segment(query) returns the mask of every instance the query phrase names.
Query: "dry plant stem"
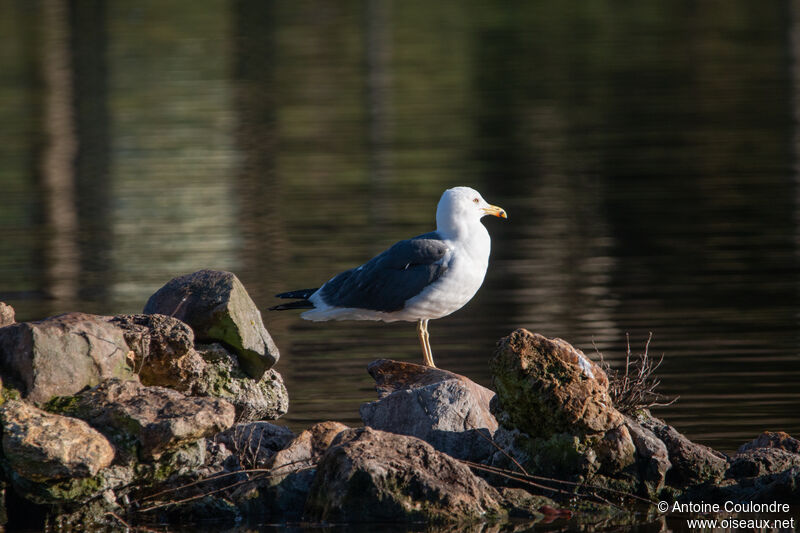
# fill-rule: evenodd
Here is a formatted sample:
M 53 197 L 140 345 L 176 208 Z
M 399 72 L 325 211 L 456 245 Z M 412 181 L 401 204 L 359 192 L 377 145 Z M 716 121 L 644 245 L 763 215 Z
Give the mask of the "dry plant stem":
M 464 417 L 463 417 L 465 424 L 478 433 L 481 437 L 489 442 L 494 447 L 517 466 L 522 474 L 529 475 L 525 468 L 512 456 L 508 453 L 500 446 L 490 437 L 488 437 L 481 432 L 479 428 L 477 428 Z
M 609 393 L 616 408 L 625 413 L 632 413 L 638 410 L 658 406 L 665 406 L 670 405 L 676 401 L 677 397 L 665 402 L 663 396 L 655 390 L 660 386 L 660 380 L 654 376 L 663 361 L 663 353 L 657 362 L 649 357 L 649 347 L 653 336 L 651 331 L 646 342 L 644 353 L 637 355 L 633 354 L 630 344 L 630 335 L 626 334 L 627 345 L 624 372 L 612 368 L 605 360 L 602 354 L 593 343 L 595 350 L 600 355 L 601 365 L 609 377 Z
M 220 473 L 204 478 L 176 487 L 163 490 L 142 498 L 142 502 L 156 498 L 160 496 L 185 489 L 194 486 L 228 477 L 244 474 L 259 473 L 268 473 L 273 475 L 267 476 L 258 476 L 258 478 L 244 480 L 242 483 L 248 482 L 266 477 L 275 477 L 279 475 L 287 475 L 314 467 L 316 463 L 322 456 L 318 455 L 307 459 L 302 459 L 286 463 L 278 467 L 270 468 L 243 469 L 237 471 Z M 276 471 L 299 464 L 312 462 L 309 466 L 287 472 L 276 473 Z
M 221 488 L 206 492 L 182 499 L 169 501 L 151 506 L 143 509 L 138 509 L 136 512 L 143 513 L 170 506 L 183 504 L 243 485 L 253 482 L 260 479 L 270 478 L 280 476 L 286 474 L 274 474 L 272 470 L 268 469 L 251 469 L 253 470 L 240 471 L 236 473 L 244 473 L 263 472 L 262 474 L 249 479 L 234 483 Z M 292 473 L 300 472 L 316 468 L 316 464 L 294 470 L 293 469 Z M 174 489 L 177 490 L 185 488 L 185 486 Z
M 523 482 L 529 483 L 538 488 L 551 491 L 557 491 L 561 490 L 553 487 L 545 486 L 534 483 L 534 481 L 554 483 L 574 487 L 578 490 L 585 487 L 586 488 L 603 491 L 623 497 L 634 499 L 650 505 L 656 505 L 654 501 L 638 496 L 634 494 L 609 488 L 584 483 L 574 482 L 541 476 L 529 475 L 522 475 L 513 471 L 469 461 L 461 460 L 465 465 Z M 561 493 L 571 496 L 577 495 L 571 492 L 566 492 L 562 490 Z M 593 493 L 592 495 L 600 497 Z

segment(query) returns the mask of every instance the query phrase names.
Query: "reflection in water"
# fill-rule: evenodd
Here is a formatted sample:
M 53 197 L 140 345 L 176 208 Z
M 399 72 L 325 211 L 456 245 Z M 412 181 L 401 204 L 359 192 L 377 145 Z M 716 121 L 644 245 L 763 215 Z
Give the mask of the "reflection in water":
M 693 437 L 729 451 L 765 428 L 799 432 L 798 281 L 798 225 L 796 70 L 784 2 L 755 7 L 744 1 L 730 2 L 724 12 L 690 2 L 640 2 L 621 11 L 610 4 L 455 4 L 435 2 L 277 2 L 214 0 L 197 9 L 193 2 L 49 2 L 0 4 L 0 298 L 14 305 L 23 321 L 73 309 L 102 313 L 137 312 L 154 290 L 173 276 L 206 267 L 235 270 L 262 309 L 283 289 L 322 284 L 330 274 L 361 263 L 400 238 L 433 230 L 436 201 L 447 186 L 470 185 L 510 212 L 507 223 L 486 220 L 495 247 L 484 286 L 467 308 L 430 325 L 440 364 L 489 385 L 487 362 L 497 338 L 520 326 L 569 340 L 590 354 L 594 344 L 615 362 L 624 354 L 625 331 L 642 346 L 649 330 L 654 332 L 653 352 L 664 352 L 663 388 L 682 399 L 659 413 Z M 308 323 L 289 313 L 264 317 L 283 354 L 278 369 L 286 379 L 293 402 L 286 422 L 296 428 L 329 417 L 357 425 L 359 404 L 375 397 L 365 365 L 379 356 L 418 361 L 414 324 Z
M 46 133 L 46 147 L 42 156 L 43 206 L 48 234 L 44 257 L 46 268 L 46 292 L 57 301 L 74 301 L 77 296 L 80 262 L 77 241 L 79 224 L 76 209 L 76 192 L 73 162 L 76 152 L 75 127 L 73 113 L 72 68 L 67 4 L 60 0 L 48 0 L 43 3 L 42 42 L 42 66 L 46 89 L 43 107 L 43 117 Z

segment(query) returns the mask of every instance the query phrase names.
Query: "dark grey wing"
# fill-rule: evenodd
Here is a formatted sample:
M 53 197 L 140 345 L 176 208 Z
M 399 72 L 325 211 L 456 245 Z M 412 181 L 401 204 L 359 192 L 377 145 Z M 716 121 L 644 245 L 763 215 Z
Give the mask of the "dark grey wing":
M 435 231 L 411 239 L 400 241 L 362 266 L 339 274 L 322 286 L 319 293 L 326 304 L 341 307 L 349 307 L 387 312 L 402 310 L 406 301 L 420 293 L 424 288 L 438 279 L 448 270 L 443 260 L 448 248 Z

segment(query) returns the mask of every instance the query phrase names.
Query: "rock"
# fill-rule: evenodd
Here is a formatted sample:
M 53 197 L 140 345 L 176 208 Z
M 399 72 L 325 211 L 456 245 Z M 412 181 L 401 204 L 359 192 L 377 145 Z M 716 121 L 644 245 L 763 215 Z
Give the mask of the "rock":
M 351 429 L 344 424 L 334 421 L 326 421 L 315 424 L 308 429 L 303 431 L 285 447 L 276 453 L 272 461 L 271 468 L 276 469 L 285 469 L 289 472 L 310 466 L 315 460 L 320 459 L 336 437 L 342 432 Z
M 157 313 L 175 317 L 190 325 L 198 342 L 222 342 L 234 349 L 239 358 L 239 364 L 250 377 L 258 379 L 279 360 L 279 352 L 263 323 L 260 312 L 237 277 L 230 272 L 203 270 L 174 278 L 150 297 L 144 309 L 145 314 Z
M 238 422 L 245 422 L 257 420 L 276 420 L 288 412 L 289 402 L 288 393 L 280 374 L 273 369 L 267 370 L 259 380 L 252 379 L 240 369 L 236 356 L 231 354 L 219 342 L 209 345 L 197 345 L 197 351 L 206 363 L 202 377 L 194 384 L 193 394 L 203 396 L 214 396 L 224 398 L 234 405 Z
M 114 449 L 105 437 L 81 420 L 48 413 L 21 401 L 12 400 L 5 403 L 0 411 L 3 427 L 2 445 L 4 458 L 10 468 L 20 476 L 36 482 L 72 478 L 81 478 L 93 476 L 111 464 L 115 454 Z
M 479 462 L 484 460 L 496 451 L 490 440 L 498 425 L 488 406 L 494 392 L 473 382 L 466 377 L 443 370 L 412 363 L 382 359 L 375 361 L 368 366 L 368 371 L 376 381 L 379 400 L 361 405 L 360 412 L 364 424 L 378 430 L 413 436 L 426 441 L 438 450 L 460 459 L 467 459 Z
M 800 501 L 800 467 L 795 466 L 779 474 L 764 476 L 758 480 L 747 496 L 739 501 L 750 501 L 759 503 L 784 502 L 795 502 Z
M 0 328 L 10 325 L 15 323 L 15 312 L 13 307 L 3 302 L 0 302 Z
M 58 480 L 42 482 L 35 482 L 19 475 L 12 470 L 9 474 L 9 478 L 14 488 L 14 492 L 23 498 L 37 504 L 48 504 L 67 505 L 73 507 L 94 499 L 108 491 L 121 490 L 131 485 L 135 479 L 134 468 L 129 466 L 113 465 L 99 471 L 96 475 L 89 477 L 72 477 Z
M 510 517 L 515 518 L 540 519 L 544 517 L 544 513 L 539 510 L 545 506 L 554 509 L 558 507 L 556 503 L 551 499 L 540 495 L 534 495 L 525 490 L 520 488 L 503 487 L 498 490 L 502 496 L 504 508 L 508 510 Z
M 740 453 L 753 449 L 762 448 L 779 448 L 795 454 L 800 454 L 800 441 L 784 432 L 771 432 L 765 431 L 752 441 L 741 446 L 737 451 Z
M 392 434 L 366 427 L 341 432 L 320 461 L 306 504 L 306 515 L 309 519 L 336 522 L 433 521 L 465 522 L 496 519 L 505 515 L 498 492 L 471 472 L 469 468 L 451 457 L 435 450 L 431 445 L 414 437 Z
M 733 456 L 727 473 L 729 477 L 738 478 L 762 476 L 768 474 L 774 474 L 782 472 L 796 466 L 800 468 L 800 454 L 790 452 L 780 448 L 770 447 L 748 449 Z
M 521 328 L 500 340 L 490 362 L 497 399 L 493 404 L 493 412 L 502 424 L 517 428 L 533 437 L 545 437 L 559 433 L 586 434 L 606 432 L 622 425 L 624 418 L 613 406 L 607 390 L 608 386 L 607 377 L 601 368 L 590 360 L 580 351 L 560 339 L 549 339 Z
M 655 495 L 664 485 L 666 474 L 672 465 L 669 459 L 669 455 L 666 445 L 656 437 L 653 432 L 643 427 L 630 417 L 626 417 L 626 424 L 634 444 L 639 465 L 639 475 L 647 486 L 651 495 Z
M 123 329 L 126 343 L 134 353 L 133 365 L 143 385 L 169 387 L 185 393 L 190 391 L 196 382 L 203 374 L 205 363 L 198 353 L 194 351 L 194 335 L 190 327 L 176 318 L 158 314 L 149 315 L 121 315 L 113 317 L 110 321 Z
M 136 379 L 127 361 L 129 351 L 122 328 L 109 322 L 107 317 L 78 313 L 68 313 L 36 322 L 17 323 L 0 329 L 0 372 L 5 386 L 11 386 L 18 389 L 24 398 L 37 403 L 43 403 L 55 396 L 71 395 L 88 386 L 93 386 L 108 378 Z
M 295 435 L 288 428 L 265 422 L 253 422 L 242 424 L 238 424 L 216 436 L 214 441 L 224 444 L 239 460 L 242 467 L 247 468 L 264 468 L 268 466 L 276 453 L 284 448 L 294 439 Z
M 602 471 L 608 474 L 612 474 L 620 472 L 635 462 L 636 455 L 636 449 L 631 435 L 625 425 L 609 430 L 603 437 L 594 447 L 598 457 L 602 465 Z
M 223 399 L 202 397 L 187 397 L 177 391 L 161 387 L 146 387 L 137 382 L 112 379 L 72 397 L 58 398 L 48 404 L 49 409 L 85 420 L 108 437 L 119 449 L 133 456 L 138 450 L 138 456 L 143 459 L 156 459 L 166 452 L 207 436 L 213 435 L 230 427 L 234 422 L 235 411 L 232 405 Z
M 654 417 L 646 416 L 640 416 L 637 420 L 641 426 L 650 431 L 666 445 L 672 467 L 667 474 L 667 481 L 671 484 L 677 486 L 687 486 L 721 479 L 728 466 L 727 459 L 720 453 L 706 446 L 692 442 L 674 428 Z
M 270 467 L 272 471 L 271 477 L 265 479 L 254 487 L 247 487 L 233 498 L 244 503 L 243 514 L 253 519 L 276 519 L 282 521 L 296 521 L 302 518 L 304 505 L 316 472 L 316 464 L 338 434 L 351 428 L 338 422 L 326 421 L 314 425 L 301 433 L 284 448 L 273 455 Z

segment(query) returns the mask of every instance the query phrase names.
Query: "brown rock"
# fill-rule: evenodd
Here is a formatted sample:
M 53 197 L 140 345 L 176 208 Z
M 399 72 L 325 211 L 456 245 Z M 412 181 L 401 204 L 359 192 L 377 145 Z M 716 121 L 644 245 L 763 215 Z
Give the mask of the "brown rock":
M 494 412 L 504 425 L 516 428 L 532 436 L 547 436 L 558 433 L 584 434 L 606 432 L 623 424 L 624 418 L 613 406 L 607 390 L 608 380 L 603 370 L 582 353 L 561 339 L 549 339 L 524 329 L 518 329 L 508 336 L 500 340 L 490 363 L 497 400 Z
M 288 473 L 309 466 L 323 455 L 338 434 L 350 428 L 344 424 L 334 421 L 326 421 L 315 424 L 310 428 L 303 431 L 283 449 L 276 453 L 272 462 L 272 469 L 279 469 Z
M 18 388 L 23 397 L 37 403 L 45 403 L 54 396 L 71 395 L 88 386 L 96 385 L 106 378 L 137 379 L 127 362 L 128 348 L 121 328 L 109 322 L 108 317 L 78 313 L 69 313 L 34 322 L 17 323 L 0 329 L 0 371 L 5 385 Z
M 185 393 L 190 392 L 196 381 L 203 375 L 205 363 L 200 355 L 194 349 L 194 335 L 190 327 L 176 318 L 158 314 L 150 315 L 121 315 L 113 317 L 110 321 L 123 329 L 126 343 L 134 353 L 132 365 L 144 385 L 169 387 Z
M 15 312 L 13 307 L 3 302 L 0 302 L 0 328 L 10 325 L 15 323 Z
M 81 420 L 48 413 L 22 401 L 12 400 L 5 403 L 0 411 L 3 427 L 3 436 L 2 440 L 3 454 L 10 468 L 17 474 L 27 479 L 38 482 L 80 477 L 93 476 L 110 465 L 114 458 L 114 449 L 105 437 Z
M 626 426 L 623 425 L 608 431 L 594 448 L 603 466 L 603 471 L 607 473 L 617 473 L 635 462 L 636 449 L 632 438 Z
M 737 451 L 740 453 L 753 449 L 762 448 L 778 448 L 791 453 L 800 454 L 800 440 L 797 439 L 784 432 L 773 432 L 765 431 L 752 441 L 741 446 Z
M 69 415 L 83 419 L 105 434 L 120 448 L 125 448 L 133 438 L 138 444 L 138 454 L 143 458 L 157 458 L 165 452 L 201 438 L 215 434 L 228 428 L 234 423 L 234 407 L 225 400 L 207 397 L 187 397 L 177 391 L 161 387 L 146 387 L 134 381 L 107 380 L 100 385 L 61 402 L 57 401 L 51 402 L 51 406 Z M 128 450 L 130 454 L 136 450 Z
M 366 427 L 345 431 L 339 434 L 320 462 L 306 504 L 306 515 L 313 520 L 352 522 L 411 521 L 425 520 L 463 522 L 491 519 L 504 515 L 497 491 L 472 473 L 469 468 L 447 455 L 439 452 L 425 442 L 413 437 L 391 434 Z
M 443 370 L 406 362 L 382 359 L 375 361 L 368 366 L 368 370 L 375 379 L 379 400 L 361 405 L 360 413 L 365 425 L 384 431 L 413 436 L 425 440 L 438 450 L 460 459 L 483 461 L 496 451 L 490 439 L 499 426 L 489 407 L 494 392 L 473 382 L 466 377 Z

